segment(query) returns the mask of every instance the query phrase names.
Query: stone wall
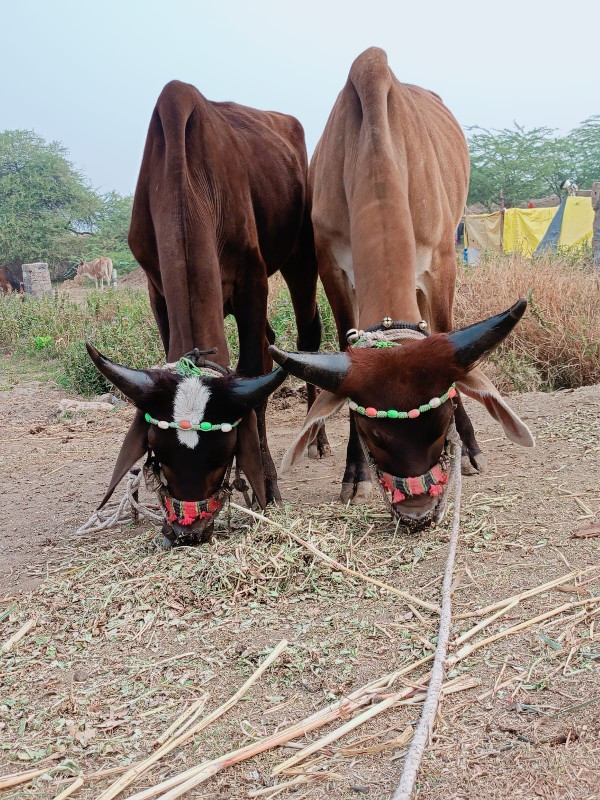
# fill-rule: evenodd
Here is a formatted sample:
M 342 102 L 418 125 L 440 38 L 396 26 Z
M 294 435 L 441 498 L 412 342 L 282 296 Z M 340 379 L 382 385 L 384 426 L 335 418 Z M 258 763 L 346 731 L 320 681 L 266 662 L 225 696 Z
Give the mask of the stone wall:
M 22 265 L 24 289 L 26 293 L 38 297 L 48 294 L 52 294 L 52 290 L 48 265 L 45 261 Z

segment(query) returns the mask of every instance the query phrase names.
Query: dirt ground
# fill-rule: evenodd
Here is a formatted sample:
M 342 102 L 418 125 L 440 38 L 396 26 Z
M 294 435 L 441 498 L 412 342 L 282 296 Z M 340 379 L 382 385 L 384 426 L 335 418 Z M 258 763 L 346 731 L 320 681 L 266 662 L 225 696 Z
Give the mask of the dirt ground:
M 199 762 L 284 727 L 370 680 L 433 652 L 437 616 L 333 570 L 268 526 L 253 527 L 238 512 L 232 532 L 208 546 L 164 552 L 155 544 L 156 533 L 147 523 L 79 537 L 74 533 L 102 497 L 132 412 L 127 408 L 105 413 L 57 415 L 57 402 L 68 394 L 51 381 L 21 373 L 9 359 L 0 364 L 0 418 L 6 421 L 0 439 L 1 518 L 0 563 L 0 645 L 33 615 L 37 626 L 0 659 L 0 772 L 10 773 L 47 763 L 61 768 L 4 794 L 8 798 L 53 798 L 80 769 L 86 774 L 136 761 L 152 751 L 152 742 L 202 690 L 208 692 L 207 712 L 231 695 L 282 637 L 290 641 L 287 652 L 238 707 L 141 779 L 125 796 Z M 432 800 L 455 798 L 600 798 L 600 709 L 598 605 L 582 602 L 600 593 L 599 538 L 584 538 L 600 516 L 600 386 L 551 394 L 522 394 L 510 400 L 535 433 L 538 447 L 525 451 L 505 441 L 498 426 L 473 402 L 468 406 L 490 465 L 487 474 L 464 479 L 463 522 L 455 575 L 453 611 L 459 615 L 574 571 L 591 568 L 563 585 L 518 604 L 471 642 L 569 602 L 563 612 L 473 653 L 448 674 L 464 681 L 460 691 L 444 697 L 432 742 L 419 774 L 417 798 Z M 447 525 L 415 535 L 392 526 L 381 503 L 346 509 L 336 502 L 345 451 L 346 411 L 328 425 L 333 457 L 319 462 L 305 461 L 279 484 L 287 506 L 269 514 L 345 564 L 436 604 L 446 555 Z M 393 741 L 417 721 L 421 705 L 398 705 L 318 753 L 305 782 L 282 793 L 291 798 L 389 798 L 398 780 L 405 746 Z M 290 777 L 271 778 L 270 769 L 298 750 L 284 747 L 229 769 L 186 795 L 192 798 L 242 798 Z M 270 417 L 270 444 L 277 463 L 304 415 L 302 401 L 293 395 L 276 398 Z M 94 798 L 113 778 L 85 785 L 74 797 Z M 479 620 L 454 618 L 453 638 Z M 339 722 L 295 741 L 314 741 Z M 420 686 L 422 671 L 405 679 Z

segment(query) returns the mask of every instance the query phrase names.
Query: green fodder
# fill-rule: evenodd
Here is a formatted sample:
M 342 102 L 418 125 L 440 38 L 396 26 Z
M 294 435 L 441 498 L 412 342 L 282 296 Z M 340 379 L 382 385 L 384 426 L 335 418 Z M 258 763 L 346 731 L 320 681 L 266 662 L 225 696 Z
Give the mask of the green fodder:
M 600 273 L 591 263 L 588 256 L 567 253 L 528 258 L 518 255 L 486 255 L 479 267 L 459 267 L 455 307 L 455 325 L 466 325 L 495 314 L 511 305 L 521 296 L 527 297 L 529 304 L 526 314 L 505 343 L 490 358 L 491 365 L 485 369 L 502 391 L 549 391 L 600 383 Z

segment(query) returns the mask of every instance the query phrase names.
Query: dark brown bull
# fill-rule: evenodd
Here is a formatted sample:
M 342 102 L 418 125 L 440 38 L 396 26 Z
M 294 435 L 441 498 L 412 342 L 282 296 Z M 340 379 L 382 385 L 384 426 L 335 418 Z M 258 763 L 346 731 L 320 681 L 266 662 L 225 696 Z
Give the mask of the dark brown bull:
M 371 418 L 353 410 L 341 500 L 357 503 L 369 499 L 372 489 L 367 458 L 371 458 L 397 514 L 416 521 L 433 519 L 443 491 L 442 452 L 453 415 L 464 444 L 464 461 L 482 469 L 484 462 L 469 420 L 451 384 L 483 403 L 515 443 L 532 445 L 532 436 L 477 367 L 478 360 L 502 341 L 525 311 L 524 300 L 505 313 L 463 331 L 450 334 L 456 272 L 454 232 L 463 211 L 468 182 L 469 156 L 461 128 L 437 95 L 417 87 L 399 83 L 389 68 L 384 51 L 372 47 L 355 60 L 346 84 L 336 102 L 311 162 L 312 215 L 319 272 L 335 316 L 341 349 L 347 348 L 347 331 L 356 328 L 415 328 L 410 337 L 383 349 L 356 349 L 335 355 L 293 355 L 271 348 L 275 360 L 293 374 L 325 388 L 310 412 L 302 432 L 284 459 L 285 466 L 295 463 L 324 420 L 349 397 L 360 410 L 412 412 L 413 418 Z M 418 411 L 432 399 L 432 409 Z M 428 339 L 418 331 L 434 333 Z
M 9 267 L 0 267 L 0 292 L 6 293 L 15 292 L 22 292 L 23 290 L 22 286 Z
M 317 271 L 309 212 L 306 202 L 307 160 L 302 126 L 291 116 L 206 100 L 194 87 L 174 80 L 163 89 L 151 119 L 135 197 L 129 239 L 130 248 L 147 275 L 151 303 L 169 363 L 195 348 L 206 351 L 218 348 L 212 359 L 223 368 L 230 362 L 222 318 L 231 312 L 236 318 L 240 349 L 236 377 L 183 378 L 161 370 L 138 372 L 117 367 L 125 377 L 120 378 L 112 364 L 92 350 L 93 361 L 140 409 L 123 446 L 108 494 L 135 461 L 150 449 L 158 456 L 173 496 L 178 500 L 199 501 L 216 493 L 235 452 L 261 505 L 280 497 L 273 463 L 268 450 L 265 427 L 266 398 L 285 378 L 280 370 L 259 378 L 273 367 L 267 345 L 275 339 L 267 320 L 268 277 L 279 269 L 290 289 L 298 330 L 298 348 L 318 349 L 321 329 L 316 302 Z M 172 421 L 178 402 L 190 418 L 229 425 L 242 416 L 242 422 L 230 432 L 191 432 L 197 439 L 147 423 L 144 414 L 161 421 Z

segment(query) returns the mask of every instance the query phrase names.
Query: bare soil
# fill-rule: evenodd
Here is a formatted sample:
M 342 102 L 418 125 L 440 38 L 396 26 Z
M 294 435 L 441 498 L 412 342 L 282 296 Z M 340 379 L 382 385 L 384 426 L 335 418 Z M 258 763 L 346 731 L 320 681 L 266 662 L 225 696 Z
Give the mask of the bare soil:
M 152 742 L 202 690 L 210 693 L 207 712 L 231 695 L 281 637 L 290 640 L 288 650 L 235 710 L 201 734 L 194 747 L 179 749 L 135 785 L 136 790 L 300 719 L 375 677 L 432 652 L 437 617 L 334 571 L 272 529 L 251 526 L 238 512 L 233 531 L 210 546 L 164 552 L 155 544 L 156 532 L 144 524 L 79 537 L 74 534 L 102 497 L 132 413 L 127 407 L 103 414 L 57 415 L 56 406 L 66 393 L 53 383 L 16 379 L 0 383 L 0 418 L 6 420 L 0 440 L 1 517 L 0 566 L 0 645 L 33 615 L 38 625 L 0 661 L 0 772 L 9 774 L 58 756 L 64 765 L 52 775 L 6 792 L 6 798 L 53 798 L 70 780 L 64 759 L 86 773 L 127 764 L 152 752 Z M 433 741 L 420 770 L 417 797 L 429 800 L 456 798 L 600 798 L 600 698 L 597 606 L 581 605 L 482 649 L 458 666 L 456 673 L 477 685 L 443 699 Z M 521 394 L 509 401 L 536 433 L 537 448 L 521 450 L 504 439 L 498 426 L 475 403 L 468 406 L 490 465 L 487 474 L 464 479 L 463 525 L 455 575 L 454 608 L 457 615 L 598 562 L 599 538 L 575 538 L 600 519 L 600 385 L 552 394 Z M 377 498 L 367 507 L 344 508 L 336 502 L 345 453 L 346 413 L 341 413 L 327 426 L 334 456 L 319 462 L 305 461 L 279 484 L 288 507 L 269 512 L 329 555 L 429 601 L 437 602 L 446 553 L 447 526 L 415 534 L 394 528 Z M 390 798 L 401 771 L 403 746 L 386 745 L 378 752 L 360 752 L 392 740 L 419 718 L 420 704 L 395 707 L 322 751 L 314 770 L 327 770 L 320 780 L 283 793 L 292 798 Z M 229 769 L 189 793 L 192 798 L 246 798 L 250 792 L 276 783 L 269 770 L 296 751 L 285 747 Z M 495 632 L 560 605 L 600 594 L 599 569 L 517 606 L 482 634 Z M 303 401 L 286 391 L 273 402 L 270 417 L 270 446 L 277 462 L 304 418 Z M 74 796 L 93 799 L 112 779 L 87 785 Z M 453 632 L 460 633 L 479 621 L 455 619 Z M 297 741 L 313 741 L 339 722 Z

